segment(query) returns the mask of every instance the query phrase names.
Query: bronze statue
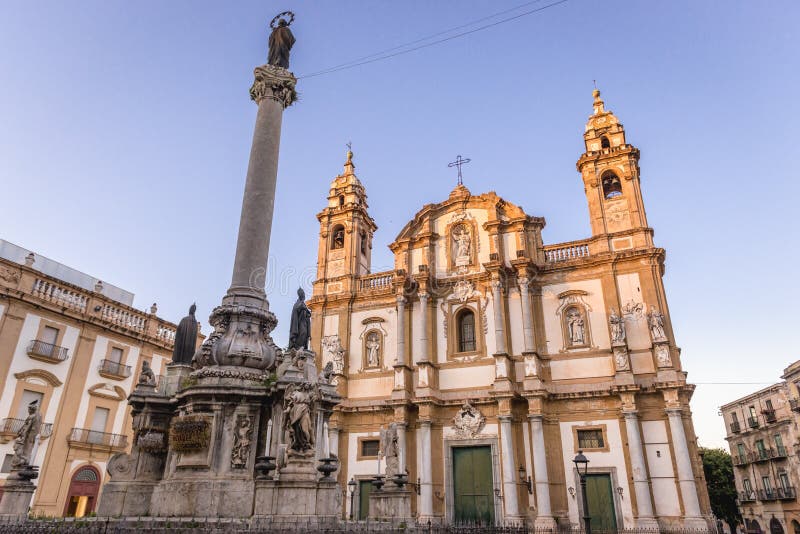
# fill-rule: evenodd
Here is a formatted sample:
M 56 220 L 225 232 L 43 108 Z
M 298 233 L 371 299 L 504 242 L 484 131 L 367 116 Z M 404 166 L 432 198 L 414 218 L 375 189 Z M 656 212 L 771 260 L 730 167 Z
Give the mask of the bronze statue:
M 172 363 L 181 364 L 190 364 L 195 352 L 198 326 L 197 321 L 195 317 L 196 305 L 192 304 L 189 310 L 189 314 L 181 320 L 176 331 L 173 352 Z
M 18 433 L 17 434 L 13 447 L 14 454 L 11 463 L 11 468 L 22 468 L 30 464 L 33 460 L 32 455 L 41 426 L 41 416 L 39 413 L 39 400 L 31 402 L 28 406 L 28 415 Z
M 294 14 L 288 11 L 279 14 L 271 21 L 270 25 L 272 31 L 269 37 L 269 47 L 268 64 L 288 69 L 289 67 L 289 53 L 295 41 L 295 39 L 289 27 L 294 19 Z
M 310 319 L 311 313 L 305 302 L 305 294 L 302 288 L 297 290 L 298 298 L 293 307 L 291 318 L 290 328 L 289 349 L 307 349 L 310 336 Z

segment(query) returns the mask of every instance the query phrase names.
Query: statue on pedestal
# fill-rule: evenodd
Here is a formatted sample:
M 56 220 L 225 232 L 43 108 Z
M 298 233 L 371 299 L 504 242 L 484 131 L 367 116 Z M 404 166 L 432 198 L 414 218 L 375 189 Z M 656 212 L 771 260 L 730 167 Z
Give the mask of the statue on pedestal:
M 156 386 L 156 379 L 154 373 L 147 360 L 142 360 L 142 367 L 139 378 L 138 383 L 139 385 Z
M 288 11 L 278 14 L 270 23 L 272 31 L 269 37 L 269 47 L 268 64 L 288 69 L 289 65 L 289 54 L 292 47 L 295 42 L 295 39 L 289 27 L 294 19 L 294 14 Z
M 12 469 L 21 469 L 30 464 L 33 460 L 32 455 L 41 426 L 41 416 L 39 413 L 39 400 L 31 402 L 28 406 L 28 415 L 18 433 L 13 446 L 13 457 L 11 461 L 11 465 Z
M 611 330 L 612 344 L 623 344 L 625 341 L 625 330 L 624 319 L 617 314 L 613 308 L 610 313 L 609 319 Z
M 655 306 L 651 306 L 651 310 L 648 314 L 648 325 L 650 329 L 653 341 L 666 341 L 666 335 L 664 327 L 664 315 L 658 311 Z
M 173 353 L 172 363 L 179 364 L 190 364 L 195 353 L 198 325 L 197 321 L 195 317 L 196 305 L 192 304 L 189 310 L 189 314 L 181 320 L 176 331 Z
M 297 290 L 298 299 L 293 307 L 291 318 L 290 329 L 289 349 L 302 349 L 307 350 L 310 336 L 310 322 L 311 312 L 305 303 L 305 294 L 302 288 Z
M 287 405 L 284 411 L 286 423 L 286 439 L 289 453 L 304 456 L 309 454 L 313 455 L 314 441 L 314 431 L 311 414 L 312 405 L 316 398 L 313 386 L 309 383 L 302 383 L 299 387 L 291 386 L 286 393 Z
M 381 430 L 381 441 L 380 445 L 385 459 L 385 476 L 389 480 L 399 473 L 399 447 L 397 427 L 397 423 L 391 423 L 388 429 Z

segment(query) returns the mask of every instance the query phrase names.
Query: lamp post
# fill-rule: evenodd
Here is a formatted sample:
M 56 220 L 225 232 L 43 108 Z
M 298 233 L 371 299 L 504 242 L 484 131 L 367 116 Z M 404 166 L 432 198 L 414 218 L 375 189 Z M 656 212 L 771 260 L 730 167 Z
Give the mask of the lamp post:
M 579 474 L 581 490 L 583 510 L 584 514 L 583 517 L 586 534 L 591 534 L 591 517 L 589 513 L 587 493 L 586 490 L 586 478 L 588 471 L 588 466 L 589 460 L 584 456 L 582 451 L 579 450 L 573 461 Z
M 354 499 L 357 483 L 353 476 L 347 484 L 350 492 L 350 512 L 349 519 L 352 521 L 354 518 Z

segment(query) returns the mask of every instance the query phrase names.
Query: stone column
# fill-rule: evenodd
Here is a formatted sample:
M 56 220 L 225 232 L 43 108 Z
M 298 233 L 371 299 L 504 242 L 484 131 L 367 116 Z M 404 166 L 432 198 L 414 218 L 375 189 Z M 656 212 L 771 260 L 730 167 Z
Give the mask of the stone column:
M 405 336 L 405 297 L 398 295 L 396 300 L 397 304 L 397 329 L 396 333 L 397 337 L 397 344 L 396 365 L 406 365 Z
M 419 522 L 424 523 L 433 517 L 433 500 L 432 479 L 431 472 L 432 468 L 431 457 L 431 421 L 420 421 L 420 425 L 418 433 L 419 452 L 418 465 L 418 472 L 420 479 L 420 494 L 418 500 L 418 508 L 417 513 Z
M 523 335 L 524 333 L 524 352 L 534 352 L 534 341 L 533 328 L 532 313 L 529 289 L 528 285 L 530 281 L 527 277 L 519 277 L 518 282 L 520 289 L 520 293 L 522 305 Z
M 531 441 L 533 457 L 534 477 L 536 492 L 537 516 L 535 522 L 535 528 L 540 529 L 552 529 L 556 527 L 556 522 L 552 515 L 551 509 L 549 481 L 547 467 L 547 462 L 543 429 L 543 416 L 540 414 L 533 414 L 528 416 L 531 430 Z
M 511 422 L 511 416 L 507 415 L 499 415 L 500 425 L 500 442 L 502 458 L 502 474 L 506 521 L 515 522 L 520 520 L 516 479 L 517 475 L 513 450 Z
M 406 460 L 407 456 L 406 449 L 407 445 L 406 434 L 407 423 L 403 422 L 397 422 L 396 425 L 397 430 L 399 454 L 398 455 L 398 473 L 405 473 L 406 469 Z
M 625 418 L 633 480 L 638 512 L 636 520 L 636 528 L 657 529 L 658 524 L 653 515 L 653 506 L 650 491 L 648 475 L 640 432 L 638 415 L 635 410 L 623 411 L 624 418 Z
M 421 317 L 421 329 L 420 340 L 421 346 L 419 356 L 419 361 L 427 362 L 429 358 L 428 347 L 428 294 L 424 292 L 420 292 L 419 294 Z
M 681 407 L 666 408 L 669 421 L 680 489 L 684 506 L 685 526 L 692 529 L 700 525 L 705 525 L 705 521 L 702 519 L 696 486 L 696 482 L 689 454 L 689 450 L 684 428 Z
M 495 328 L 495 332 L 496 344 L 495 353 L 500 354 L 504 354 L 507 352 L 506 347 L 505 330 L 503 321 L 502 306 L 502 282 L 498 279 L 492 279 L 491 284 L 493 299 L 493 308 Z
M 339 439 L 340 429 L 333 427 L 329 427 L 329 447 L 331 455 L 335 455 L 338 459 L 339 455 Z

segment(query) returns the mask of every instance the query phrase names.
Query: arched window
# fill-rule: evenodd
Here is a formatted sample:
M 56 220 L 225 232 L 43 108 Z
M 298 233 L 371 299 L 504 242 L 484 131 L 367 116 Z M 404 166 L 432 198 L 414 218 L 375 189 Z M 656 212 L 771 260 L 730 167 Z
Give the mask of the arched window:
M 604 136 L 602 137 L 601 138 L 601 147 L 602 149 L 606 149 L 610 148 L 610 143 L 608 138 Z
M 474 312 L 468 309 L 464 309 L 457 316 L 458 342 L 458 352 L 471 352 L 476 350 L 475 319 Z
M 339 249 L 344 248 L 344 235 L 345 233 L 343 225 L 338 225 L 334 227 L 332 234 L 331 249 Z
M 620 196 L 622 195 L 622 189 L 620 179 L 613 173 L 606 173 L 602 179 L 602 183 L 604 198 L 608 199 Z
M 362 254 L 365 255 L 367 254 L 367 236 L 365 232 L 361 232 L 360 237 L 360 249 Z
M 340 195 L 338 201 L 339 201 L 339 205 L 340 207 L 344 206 L 345 202 L 345 198 L 344 195 Z

